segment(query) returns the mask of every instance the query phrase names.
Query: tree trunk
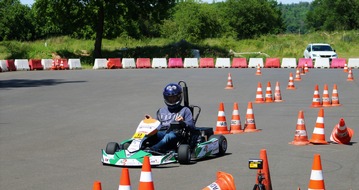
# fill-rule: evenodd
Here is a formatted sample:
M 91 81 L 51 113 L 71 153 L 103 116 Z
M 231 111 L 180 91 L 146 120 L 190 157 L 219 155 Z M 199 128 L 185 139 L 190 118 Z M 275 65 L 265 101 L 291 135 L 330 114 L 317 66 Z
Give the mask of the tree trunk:
M 97 18 L 98 18 L 96 26 L 96 37 L 95 41 L 94 54 L 93 53 L 94 59 L 98 58 L 102 58 L 102 49 L 101 51 L 102 45 L 103 32 L 104 22 L 104 5 L 102 0 L 99 0 L 98 3 L 99 9 Z

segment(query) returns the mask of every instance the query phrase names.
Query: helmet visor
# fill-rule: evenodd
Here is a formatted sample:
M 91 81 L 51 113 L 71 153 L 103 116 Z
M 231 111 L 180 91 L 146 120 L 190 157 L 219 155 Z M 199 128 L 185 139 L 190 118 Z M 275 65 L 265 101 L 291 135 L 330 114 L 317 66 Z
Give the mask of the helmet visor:
M 165 96 L 164 98 L 167 104 L 170 105 L 174 105 L 180 103 L 181 99 L 181 94 L 177 94 L 179 95 L 169 96 Z

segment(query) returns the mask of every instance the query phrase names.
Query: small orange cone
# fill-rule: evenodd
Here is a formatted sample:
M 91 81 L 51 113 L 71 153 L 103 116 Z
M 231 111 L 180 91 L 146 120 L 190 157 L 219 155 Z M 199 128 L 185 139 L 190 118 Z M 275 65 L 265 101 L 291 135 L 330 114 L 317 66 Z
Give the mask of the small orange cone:
M 328 86 L 326 83 L 324 86 L 322 100 L 322 106 L 327 107 L 332 106 L 331 103 L 330 96 L 329 98 Z
M 341 106 L 339 99 L 338 90 L 337 91 L 337 86 L 338 85 L 334 84 L 332 94 L 332 106 Z
M 282 102 L 285 100 L 282 100 L 281 92 L 280 88 L 280 84 L 277 80 L 276 84 L 274 97 L 274 101 L 277 102 Z
M 245 123 L 244 128 L 244 132 L 259 132 L 260 130 L 261 129 L 256 129 L 256 127 L 254 115 L 253 111 L 252 102 L 248 102 L 247 110 L 246 115 Z
M 232 74 L 228 73 L 227 86 L 226 85 L 225 89 L 234 89 L 232 81 L 231 75 Z
M 239 103 L 235 102 L 233 108 L 231 123 L 230 128 L 230 133 L 235 134 L 239 133 L 243 133 L 243 130 L 241 126 L 241 122 L 239 112 L 238 104 Z
M 220 104 L 218 114 L 216 129 L 215 128 L 214 134 L 229 134 L 230 132 L 227 128 L 227 124 L 224 110 L 224 106 L 223 102 L 220 102 Z
M 352 69 L 351 67 L 348 71 L 348 74 L 347 81 L 354 81 L 354 78 L 352 73 Z
M 343 72 L 348 72 L 348 67 L 346 63 L 344 65 Z
M 141 172 L 139 186 L 138 190 L 154 190 L 154 185 L 152 177 L 151 167 L 150 163 L 149 158 L 148 156 L 144 156 L 144 158 Z
M 256 72 L 256 75 L 262 75 L 261 70 L 261 68 L 259 64 L 258 64 Z
M 322 107 L 322 104 L 320 100 L 321 100 L 320 97 L 319 93 L 319 89 L 318 84 L 316 84 L 313 96 L 312 104 L 311 107 Z
M 311 173 L 310 180 L 308 188 L 308 190 L 325 190 L 324 178 L 323 178 L 321 161 L 320 154 L 315 154 L 314 156 Z
M 294 137 L 294 140 L 288 144 L 297 145 L 306 145 L 310 144 L 310 143 L 308 139 L 307 134 L 304 117 L 304 114 L 302 110 L 300 110 L 298 114 L 298 118 L 297 122 L 296 129 Z
M 268 103 L 272 103 L 273 101 L 272 94 L 271 85 L 271 84 L 268 80 L 267 85 L 265 98 L 265 102 Z
M 313 144 L 327 144 L 329 143 L 325 140 L 324 123 L 324 109 L 322 108 L 320 108 L 317 119 L 315 128 L 314 128 L 313 132 L 312 137 L 309 141 L 310 142 Z
M 120 180 L 120 182 L 118 190 L 131 190 L 130 178 L 129 173 L 129 169 L 127 168 L 123 168 L 122 170 L 122 174 Z
M 100 181 L 95 181 L 93 185 L 93 190 L 102 190 L 101 183 Z
M 256 184 L 258 184 L 258 173 L 260 173 L 264 174 L 264 180 L 263 178 L 262 184 L 264 184 L 266 190 L 272 190 L 271 179 L 270 174 L 269 165 L 267 157 L 266 149 L 261 149 L 260 152 L 260 159 L 264 160 L 263 161 L 263 169 L 259 169 L 257 172 L 256 180 Z
M 287 89 L 294 90 L 296 89 L 294 84 L 293 75 L 290 71 L 288 86 L 287 85 Z
M 300 75 L 305 75 L 306 74 L 305 71 L 304 66 L 302 66 Z
M 306 62 L 304 66 L 304 71 L 305 73 L 309 72 L 308 66 Z
M 300 70 L 297 66 L 296 72 L 296 76 L 294 80 L 297 81 L 301 81 L 302 80 L 301 78 L 300 71 Z
M 256 97 L 255 103 L 264 103 L 264 100 L 262 92 L 262 86 L 261 82 L 258 82 L 257 88 Z
M 201 190 L 216 190 L 214 189 L 221 190 L 236 190 L 236 185 L 235 187 L 234 179 L 232 175 L 224 172 L 218 171 L 217 174 L 217 180 Z
M 341 118 L 339 122 L 334 128 L 331 134 L 330 139 L 332 142 L 340 144 L 350 144 L 350 141 L 354 133 L 354 131 L 350 128 L 346 127 L 345 122 L 343 118 Z

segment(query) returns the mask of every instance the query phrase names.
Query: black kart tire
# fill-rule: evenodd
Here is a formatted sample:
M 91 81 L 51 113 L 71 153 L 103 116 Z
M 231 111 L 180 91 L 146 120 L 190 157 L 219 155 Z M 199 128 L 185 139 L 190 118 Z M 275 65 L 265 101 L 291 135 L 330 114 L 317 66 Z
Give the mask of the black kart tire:
M 116 142 L 109 142 L 106 147 L 106 153 L 109 154 L 115 154 L 115 152 L 117 152 L 120 148 L 118 143 Z
M 191 150 L 189 145 L 187 144 L 181 144 L 178 149 L 178 162 L 181 164 L 189 164 L 191 160 Z
M 209 140 L 213 139 L 214 138 L 218 139 L 219 152 L 215 155 L 221 156 L 225 155 L 227 148 L 227 139 L 222 135 L 213 135 L 211 136 L 210 136 Z
M 123 144 L 120 144 L 120 150 L 127 150 L 127 148 L 131 145 L 129 144 L 131 143 L 127 142 Z

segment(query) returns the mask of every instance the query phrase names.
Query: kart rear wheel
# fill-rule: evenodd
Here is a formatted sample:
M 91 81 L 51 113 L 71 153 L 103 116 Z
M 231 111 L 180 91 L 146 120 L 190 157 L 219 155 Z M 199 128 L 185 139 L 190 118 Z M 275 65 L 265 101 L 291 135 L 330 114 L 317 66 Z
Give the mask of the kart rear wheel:
M 189 164 L 191 159 L 191 150 L 189 145 L 187 144 L 181 144 L 178 149 L 178 162 L 181 164 Z
M 115 154 L 115 152 L 117 152 L 120 148 L 118 143 L 116 142 L 109 142 L 106 147 L 106 153 L 109 154 Z
M 214 138 L 218 139 L 219 152 L 215 155 L 222 156 L 226 153 L 227 147 L 227 139 L 222 135 L 213 135 L 211 136 L 210 136 L 209 140 L 213 139 Z

